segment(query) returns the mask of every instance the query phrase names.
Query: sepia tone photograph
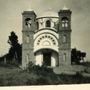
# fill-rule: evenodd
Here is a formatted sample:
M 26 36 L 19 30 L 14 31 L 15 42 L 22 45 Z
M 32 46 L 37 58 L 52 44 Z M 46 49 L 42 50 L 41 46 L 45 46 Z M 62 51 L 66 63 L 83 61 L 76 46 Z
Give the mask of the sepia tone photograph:
M 10 86 L 36 86 L 57 85 L 72 85 L 90 84 L 90 44 L 89 40 L 90 30 L 90 17 L 89 19 L 90 13 L 90 0 L 38 0 L 0 0 L 0 87 L 3 86 L 3 87 Z

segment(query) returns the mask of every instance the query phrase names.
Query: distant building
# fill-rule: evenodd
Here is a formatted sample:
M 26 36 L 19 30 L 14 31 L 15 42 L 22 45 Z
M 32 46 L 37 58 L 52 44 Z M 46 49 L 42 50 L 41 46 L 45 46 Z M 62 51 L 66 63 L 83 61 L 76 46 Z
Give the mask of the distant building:
M 23 24 L 22 33 L 23 42 L 22 47 L 22 66 L 25 67 L 26 67 L 29 62 L 33 62 L 35 65 L 39 65 L 42 66 L 43 64 L 49 67 L 57 67 L 57 68 L 62 65 L 68 65 L 68 67 L 71 63 L 71 13 L 70 9 L 64 8 L 57 13 L 53 12 L 46 12 L 41 16 L 37 17 L 34 11 L 24 11 L 22 14 L 22 19 L 23 17 L 22 24 Z

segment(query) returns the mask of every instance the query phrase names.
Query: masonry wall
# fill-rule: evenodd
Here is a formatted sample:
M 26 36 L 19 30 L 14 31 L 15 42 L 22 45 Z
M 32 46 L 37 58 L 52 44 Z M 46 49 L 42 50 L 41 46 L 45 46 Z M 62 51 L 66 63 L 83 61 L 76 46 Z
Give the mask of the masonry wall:
M 22 35 L 22 40 L 23 38 L 22 42 L 23 40 L 22 47 L 22 66 L 23 68 L 27 67 L 28 63 L 30 62 L 35 63 L 34 49 L 34 33 L 36 29 L 36 24 L 35 20 L 36 16 L 34 12 L 32 11 L 27 11 L 23 12 L 22 16 L 23 20 L 22 22 L 23 24 L 22 28 L 23 26 Z M 26 20 L 29 20 L 31 21 L 28 21 L 26 22 Z M 27 24 L 27 22 L 28 22 L 28 23 L 29 24 L 31 25 L 28 25 Z
M 57 39 L 58 43 L 58 48 L 59 46 L 58 50 L 58 54 L 56 56 L 55 53 L 52 55 L 52 58 L 54 62 L 56 58 L 56 65 L 57 67 L 63 65 L 70 65 L 71 63 L 71 14 L 70 10 L 66 10 L 68 11 L 60 11 L 59 16 L 59 20 L 58 25 L 60 26 L 57 26 L 57 33 L 59 37 L 58 41 Z M 35 64 L 36 62 L 34 52 L 34 34 L 35 34 L 37 29 L 36 27 L 36 23 L 35 19 L 36 21 L 36 16 L 34 12 L 33 11 L 29 12 L 31 11 L 27 11 L 23 13 L 23 26 L 22 35 L 23 39 L 22 50 L 22 66 L 25 67 L 26 67 L 29 62 L 33 62 Z M 68 19 L 68 25 L 69 23 L 68 27 L 62 27 L 62 21 L 61 21 L 63 17 L 67 17 Z M 30 22 L 31 26 L 29 27 L 28 28 L 25 22 L 26 18 L 27 20 L 29 17 L 31 21 Z

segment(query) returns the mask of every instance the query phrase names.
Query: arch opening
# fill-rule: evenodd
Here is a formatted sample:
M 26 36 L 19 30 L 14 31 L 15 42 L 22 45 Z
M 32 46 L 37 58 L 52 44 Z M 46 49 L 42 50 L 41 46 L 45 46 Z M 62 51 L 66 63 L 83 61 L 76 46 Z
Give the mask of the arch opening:
M 68 23 L 69 21 L 67 17 L 64 17 L 60 20 L 62 20 L 62 27 L 68 27 Z
M 37 29 L 39 29 L 39 22 L 36 22 Z
M 51 27 L 51 23 L 50 20 L 47 20 L 46 23 L 46 27 Z
M 30 18 L 26 18 L 25 21 L 25 25 L 30 28 L 31 26 L 31 19 Z
M 42 66 L 43 65 L 49 67 L 54 67 L 58 66 L 59 62 L 59 58 L 58 53 L 53 50 L 49 49 L 42 49 L 36 52 L 35 53 L 36 63 L 34 64 Z

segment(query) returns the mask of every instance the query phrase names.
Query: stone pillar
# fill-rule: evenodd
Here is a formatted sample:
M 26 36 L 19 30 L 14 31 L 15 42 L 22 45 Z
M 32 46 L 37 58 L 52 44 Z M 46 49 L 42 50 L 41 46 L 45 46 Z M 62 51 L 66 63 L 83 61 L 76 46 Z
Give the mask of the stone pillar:
M 36 56 L 36 63 L 34 64 L 41 66 L 42 66 L 43 62 L 43 56 L 41 52 L 37 52 L 35 58 Z
M 54 52 L 52 52 L 51 61 L 51 67 L 55 67 L 56 65 L 56 57 Z

